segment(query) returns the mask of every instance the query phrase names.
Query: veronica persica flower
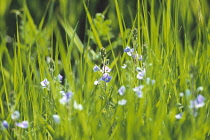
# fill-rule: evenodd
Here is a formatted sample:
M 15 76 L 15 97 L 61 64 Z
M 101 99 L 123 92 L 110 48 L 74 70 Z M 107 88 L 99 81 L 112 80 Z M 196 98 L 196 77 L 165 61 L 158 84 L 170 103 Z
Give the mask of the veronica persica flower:
M 11 118 L 14 120 L 16 120 L 20 118 L 20 114 L 19 111 L 14 111 L 12 114 Z
M 2 123 L 3 128 L 9 128 L 9 125 L 7 121 L 5 119 Z
M 57 77 L 58 81 L 61 82 L 62 82 L 63 76 L 59 74 Z
M 68 103 L 71 98 L 73 94 L 70 90 L 69 92 L 68 92 L 64 95 L 63 96 L 59 101 L 62 105 L 63 103 L 63 105 Z
M 100 82 L 96 80 L 95 82 L 94 80 L 94 85 L 98 85 L 99 83 Z
M 146 72 L 145 69 L 143 70 L 139 72 L 138 71 L 137 78 L 139 79 L 143 79 L 144 76 Z
M 108 73 L 104 73 L 102 77 L 101 76 L 101 80 L 106 81 L 104 82 L 108 82 L 112 79 L 112 75 L 111 77 Z
M 21 128 L 28 128 L 28 121 L 22 121 L 24 122 L 16 123 L 15 125 Z
M 134 57 L 135 56 L 132 56 L 134 51 L 133 47 L 132 50 L 131 48 L 129 52 L 127 52 L 127 55 Z
M 123 99 L 117 102 L 119 103 L 117 104 L 121 105 L 125 105 L 127 102 L 127 100 Z
M 180 113 L 180 114 L 175 115 L 176 120 L 177 119 L 181 119 L 183 114 L 184 113 Z
M 94 73 L 95 72 L 100 71 L 100 69 L 96 64 L 93 68 Z
M 126 46 L 126 49 L 125 47 L 124 52 L 130 52 L 130 50 L 131 50 L 129 46 Z
M 124 95 L 126 87 L 125 89 L 125 86 L 121 86 L 118 90 L 118 92 L 120 95 Z
M 195 100 L 191 101 L 190 107 L 193 108 L 200 108 L 204 106 L 205 104 L 204 100 L 206 99 L 200 94 L 199 94 Z
M 144 86 L 142 85 L 139 86 L 134 88 L 133 87 L 133 91 L 135 91 L 137 96 L 139 97 L 137 98 L 142 98 L 143 97 L 143 93 L 142 90 Z
M 60 116 L 58 115 L 54 115 L 52 116 L 55 123 L 59 124 L 60 122 Z
M 45 78 L 42 82 L 41 80 L 41 84 L 43 88 L 45 88 L 49 87 L 50 82 L 46 79 Z

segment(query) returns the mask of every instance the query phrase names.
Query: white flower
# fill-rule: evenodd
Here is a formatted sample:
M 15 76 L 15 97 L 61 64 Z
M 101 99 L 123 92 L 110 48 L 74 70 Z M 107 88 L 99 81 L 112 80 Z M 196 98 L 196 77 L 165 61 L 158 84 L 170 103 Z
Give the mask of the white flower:
M 78 110 L 83 110 L 83 106 L 81 104 L 77 104 L 76 100 L 75 102 L 74 100 L 74 108 Z
M 120 105 L 125 105 L 127 102 L 127 100 L 123 99 L 121 100 L 119 100 L 118 103 Z
M 59 124 L 60 122 L 60 116 L 58 115 L 54 115 L 52 116 L 54 121 L 54 122 Z
M 45 88 L 49 87 L 50 82 L 45 78 L 42 82 L 41 80 L 41 84 L 43 88 Z
M 121 65 L 122 69 L 125 69 L 127 66 L 125 63 L 122 67 Z

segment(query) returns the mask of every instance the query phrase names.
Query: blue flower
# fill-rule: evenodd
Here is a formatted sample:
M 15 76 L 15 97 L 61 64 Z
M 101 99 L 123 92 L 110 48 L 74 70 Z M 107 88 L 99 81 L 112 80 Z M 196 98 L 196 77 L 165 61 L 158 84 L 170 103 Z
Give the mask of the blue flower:
M 64 95 L 63 96 L 59 101 L 60 103 L 64 105 L 65 104 L 67 104 L 73 95 L 74 94 L 70 91 L 68 92 Z
M 55 123 L 59 124 L 60 122 L 60 116 L 58 115 L 54 115 L 52 116 Z
M 119 103 L 117 104 L 121 105 L 125 105 L 127 102 L 127 100 L 123 99 L 117 102 Z
M 41 80 L 41 84 L 43 88 L 45 88 L 49 87 L 50 82 L 46 79 L 45 78 L 42 82 Z
M 111 77 L 108 73 L 104 73 L 103 76 L 102 78 L 101 76 L 101 80 L 106 81 L 104 82 L 108 82 L 112 79 L 112 75 Z
M 2 123 L 3 128 L 9 128 L 9 125 L 7 121 L 5 119 Z
M 19 111 L 14 111 L 11 117 L 13 120 L 16 120 L 20 118 L 20 115 Z
M 199 94 L 196 99 L 190 102 L 190 107 L 193 108 L 197 108 L 195 109 L 203 107 L 205 104 L 204 100 L 206 99 L 200 94 Z
M 22 121 L 24 122 L 16 123 L 15 125 L 21 128 L 28 128 L 28 121 Z
M 134 88 L 133 87 L 133 91 L 135 91 L 137 96 L 139 97 L 137 98 L 142 98 L 143 97 L 143 93 L 142 90 L 144 86 L 142 85 L 139 86 Z
M 63 76 L 59 74 L 57 77 L 58 81 L 61 82 L 62 82 Z
M 129 46 L 126 46 L 126 49 L 125 47 L 124 52 L 130 52 L 130 50 L 131 50 Z
M 100 69 L 96 64 L 93 68 L 93 71 L 96 72 L 100 70 Z
M 137 78 L 139 79 L 143 79 L 144 76 L 146 72 L 145 69 L 143 70 L 139 72 L 138 71 Z
M 126 90 L 125 86 L 121 86 L 118 90 L 118 92 L 121 96 L 122 95 L 125 93 L 125 88 Z
M 127 55 L 134 57 L 136 56 L 133 56 L 134 49 L 132 48 L 133 49 L 129 49 L 131 50 L 127 52 Z

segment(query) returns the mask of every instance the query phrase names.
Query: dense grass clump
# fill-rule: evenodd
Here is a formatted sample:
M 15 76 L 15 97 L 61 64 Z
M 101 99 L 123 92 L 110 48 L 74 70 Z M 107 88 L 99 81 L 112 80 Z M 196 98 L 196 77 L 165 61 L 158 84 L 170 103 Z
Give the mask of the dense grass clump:
M 143 139 L 148 140 L 199 140 L 210 139 L 210 120 L 209 116 L 210 106 L 210 24 L 207 1 L 187 1 L 176 0 L 158 1 L 152 0 L 148 2 L 144 0 L 138 0 L 135 4 L 135 9 L 129 6 L 125 9 L 122 1 L 109 1 L 109 6 L 101 13 L 90 14 L 88 2 L 83 1 L 79 7 L 85 11 L 85 23 L 84 42 L 80 39 L 77 33 L 81 26 L 80 21 L 74 25 L 70 24 L 66 14 L 54 13 L 51 7 L 54 2 L 50 1 L 39 24 L 35 24 L 25 1 L 21 10 L 12 10 L 16 17 L 16 23 L 17 31 L 10 41 L 4 39 L 4 34 L 1 34 L 0 51 L 0 112 L 0 120 L 1 124 L 0 131 L 0 139 L 4 140 L 11 139 L 56 139 L 60 140 L 67 139 L 77 140 L 82 139 L 106 140 L 111 139 L 118 140 L 122 139 L 133 140 Z M 190 5 L 193 9 L 185 6 Z

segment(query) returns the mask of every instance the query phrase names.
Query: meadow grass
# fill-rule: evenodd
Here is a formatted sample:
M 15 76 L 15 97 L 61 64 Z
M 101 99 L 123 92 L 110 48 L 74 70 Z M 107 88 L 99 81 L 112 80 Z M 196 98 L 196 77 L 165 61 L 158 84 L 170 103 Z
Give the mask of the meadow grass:
M 86 39 L 84 43 L 77 36 L 78 24 L 72 26 L 67 19 L 55 14 L 45 25 L 47 18 L 45 13 L 39 25 L 35 24 L 26 3 L 23 4 L 23 10 L 17 13 L 17 31 L 11 48 L 7 47 L 7 42 L 2 40 L 0 46 L 0 111 L 0 121 L 6 120 L 9 125 L 8 129 L 2 124 L 0 139 L 4 140 L 11 139 L 59 139 L 71 139 L 76 140 L 83 139 L 106 140 L 111 139 L 118 140 L 122 139 L 133 140 L 143 139 L 148 140 L 199 140 L 210 139 L 209 99 L 210 87 L 209 71 L 210 67 L 210 36 L 209 32 L 210 20 L 205 18 L 205 2 L 195 0 L 196 27 L 192 32 L 189 23 L 192 19 L 193 14 L 186 5 L 190 4 L 189 0 L 183 1 L 179 0 L 175 1 L 170 0 L 159 2 L 158 11 L 155 0 L 148 2 L 144 0 L 138 0 L 136 4 L 137 11 L 134 15 L 130 15 L 132 26 L 130 27 L 126 24 L 122 4 L 118 0 L 114 0 L 112 4 L 116 11 L 116 20 L 112 21 L 106 17 L 106 12 L 95 15 L 91 15 L 85 1 L 83 5 L 87 16 Z M 100 79 L 105 74 L 103 66 L 107 66 L 112 70 L 108 72 L 112 79 L 106 82 Z M 17 122 L 28 121 L 27 128 L 18 127 Z M 112 32 L 112 23 L 118 26 L 118 36 Z M 127 46 L 134 49 L 130 57 L 124 50 Z M 17 120 L 11 118 L 14 111 L 19 111 L 20 116 Z M 68 101 L 66 95 L 61 94 L 60 91 L 68 92 L 73 94 Z M 46 78 L 50 83 L 42 87 L 41 82 Z M 118 90 L 122 86 L 126 87 L 121 96 Z M 204 96 L 204 101 L 199 102 L 198 95 Z M 93 70 L 97 65 L 103 72 Z M 65 31 L 65 36 L 62 36 L 61 29 Z M 58 74 L 63 75 L 63 79 L 59 79 Z M 52 115 L 60 115 L 56 120 Z M 99 80 L 99 84 L 94 84 L 95 80 Z M 134 89 L 142 85 L 143 89 Z M 180 118 L 176 115 L 182 113 Z M 121 68 L 125 64 L 127 68 Z M 142 59 L 138 60 L 141 55 Z

